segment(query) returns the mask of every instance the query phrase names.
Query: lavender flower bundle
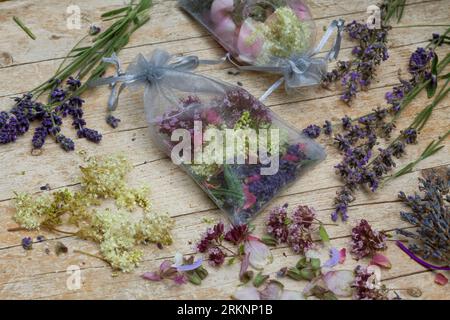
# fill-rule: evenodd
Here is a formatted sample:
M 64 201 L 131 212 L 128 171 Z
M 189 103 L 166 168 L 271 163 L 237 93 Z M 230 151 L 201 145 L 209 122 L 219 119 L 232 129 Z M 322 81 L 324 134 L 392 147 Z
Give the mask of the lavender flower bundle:
M 144 104 L 153 139 L 174 162 L 182 167 L 222 210 L 226 212 L 235 224 L 245 223 L 263 209 L 278 193 L 295 180 L 307 165 L 316 163 L 324 158 L 325 154 L 321 147 L 289 126 L 249 93 L 241 88 L 189 72 L 202 62 L 197 57 L 189 56 L 176 58 L 161 50 L 156 50 L 149 58 L 139 57 L 131 64 L 126 73 L 118 76 L 97 81 L 97 85 L 115 83 L 122 81 L 122 85 L 131 87 L 145 85 Z
M 29 131 L 31 123 L 35 121 L 40 123 L 33 133 L 32 146 L 34 150 L 41 150 L 47 139 L 51 137 L 66 151 L 71 151 L 75 149 L 75 142 L 61 133 L 61 126 L 65 117 L 70 116 L 72 120 L 72 125 L 77 132 L 78 138 L 84 138 L 95 143 L 99 143 L 103 136 L 95 130 L 88 128 L 83 117 L 84 113 L 83 108 L 84 101 L 79 97 L 87 88 L 87 82 L 100 76 L 105 72 L 107 63 L 101 62 L 103 58 L 121 50 L 127 44 L 131 34 L 148 21 L 149 10 L 152 4 L 151 0 L 141 0 L 125 7 L 107 12 L 101 16 L 106 20 L 116 19 L 115 23 L 102 33 L 98 27 L 92 26 L 89 35 L 94 37 L 91 44 L 87 46 L 82 46 L 84 42 L 80 41 L 70 52 L 52 78 L 32 90 L 23 96 L 14 99 L 14 105 L 9 112 L 0 111 L 0 145 L 14 142 L 21 136 Z M 113 127 L 117 127 L 119 120 L 109 115 L 106 121 Z M 40 97 L 48 94 L 47 101 L 42 102 Z M 86 83 L 80 82 L 85 78 L 87 79 Z
M 450 266 L 450 216 L 448 203 L 450 199 L 449 194 L 450 168 L 446 168 L 444 173 L 440 175 L 435 172 L 431 172 L 425 179 L 419 179 L 419 190 L 423 192 L 423 195 L 417 194 L 408 196 L 403 192 L 399 192 L 399 199 L 411 209 L 400 213 L 402 219 L 417 228 L 415 232 L 398 228 L 397 233 L 412 239 L 408 249 L 403 248 L 408 254 L 419 255 L 426 260 L 434 260 L 444 264 L 446 267 L 441 270 L 449 270 Z M 428 267 L 433 269 L 432 265 L 426 263 L 417 257 L 412 257 L 418 262 Z M 442 269 L 435 266 L 434 269 Z

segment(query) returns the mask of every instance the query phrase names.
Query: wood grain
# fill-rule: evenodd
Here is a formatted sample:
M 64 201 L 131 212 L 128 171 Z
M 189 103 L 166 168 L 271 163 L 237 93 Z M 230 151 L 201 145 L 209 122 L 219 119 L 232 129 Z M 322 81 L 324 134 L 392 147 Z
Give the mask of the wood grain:
M 209 269 L 211 274 L 200 287 L 190 286 L 176 287 L 169 283 L 150 283 L 139 278 L 142 272 L 156 269 L 163 259 L 171 259 L 178 251 L 187 254 L 194 252 L 193 244 L 209 224 L 204 221 L 226 219 L 189 177 L 176 167 L 151 143 L 142 107 L 142 93 L 123 92 L 117 115 L 123 122 L 117 130 L 113 130 L 104 123 L 107 88 L 99 88 L 86 93 L 86 119 L 89 125 L 101 131 L 105 137 L 99 146 L 77 139 L 77 148 L 93 155 L 125 153 L 136 167 L 129 178 L 132 185 L 148 184 L 153 191 L 151 195 L 155 210 L 167 211 L 176 221 L 174 244 L 162 250 L 152 247 L 146 248 L 144 261 L 135 272 L 112 277 L 110 268 L 99 260 L 72 253 L 76 248 L 95 253 L 98 249 L 94 244 L 63 235 L 41 232 L 11 233 L 6 230 L 16 225 L 11 218 L 14 212 L 12 200 L 15 191 L 41 193 L 40 187 L 48 183 L 52 189 L 78 188 L 78 167 L 82 159 L 75 153 L 69 157 L 52 142 L 47 144 L 42 155 L 36 158 L 30 154 L 30 133 L 12 145 L 0 146 L 0 162 L 3 178 L 0 182 L 0 299 L 225 299 L 230 297 L 238 285 L 238 266 L 228 266 L 219 270 Z M 100 13 L 120 6 L 124 1 L 78 1 L 85 21 L 83 30 L 67 30 L 66 23 L 68 1 L 44 0 L 38 2 L 25 0 L 0 2 L 0 34 L 15 36 L 0 38 L 0 110 L 8 110 L 12 96 L 25 92 L 49 78 L 69 49 L 85 32 L 89 22 L 96 22 Z M 379 69 L 376 81 L 368 91 L 361 93 L 351 109 L 340 102 L 338 91 L 307 87 L 288 97 L 281 89 L 268 99 L 267 105 L 285 120 L 300 129 L 311 123 L 321 123 L 327 119 L 337 120 L 346 114 L 353 117 L 362 115 L 384 104 L 384 93 L 397 83 L 399 69 L 405 73 L 408 57 L 417 46 L 424 45 L 432 32 L 442 32 L 445 27 L 435 28 L 395 28 L 390 33 L 390 59 Z M 150 22 L 137 32 L 119 56 L 126 66 L 139 53 L 149 53 L 158 47 L 174 53 L 195 54 L 203 58 L 218 58 L 225 53 L 210 36 L 190 18 L 178 9 L 175 1 L 155 1 Z M 333 246 L 338 248 L 347 247 L 352 225 L 362 218 L 366 219 L 378 229 L 388 231 L 409 226 L 398 218 L 403 206 L 397 200 L 397 191 L 414 192 L 421 169 L 449 165 L 448 138 L 443 151 L 421 163 L 414 172 L 391 182 L 376 194 L 360 192 L 350 208 L 350 222 L 328 227 Z M 328 154 L 328 158 L 273 200 L 273 206 L 288 203 L 292 206 L 303 204 L 315 207 L 321 220 L 328 221 L 333 205 L 333 197 L 342 183 L 334 174 L 333 166 L 339 161 L 339 153 L 324 139 Z M 390 288 L 419 287 L 423 292 L 422 299 L 450 299 L 448 288 L 434 284 L 434 275 L 413 262 L 391 243 L 386 253 L 394 267 L 383 272 L 383 279 Z M 333 18 L 343 17 L 348 21 L 362 18 L 367 7 L 372 1 L 353 1 L 309 0 L 309 4 L 316 21 L 319 37 Z M 422 24 L 443 24 L 449 22 L 448 0 L 435 1 L 409 1 L 401 25 Z M 259 96 L 275 79 L 271 76 L 249 73 L 236 76 L 229 75 L 230 64 L 203 66 L 197 72 L 233 83 L 240 81 L 254 96 Z M 448 129 L 450 100 L 446 98 L 434 112 L 430 124 L 421 132 L 418 144 L 410 147 L 407 155 L 398 165 L 404 164 L 417 157 L 426 145 Z M 272 250 L 276 260 L 265 270 L 273 274 L 282 267 L 295 264 L 298 257 L 285 247 Z M 423 93 L 411 104 L 398 123 L 398 131 L 407 126 L 415 114 L 429 102 Z M 83 285 L 79 291 L 68 291 L 66 268 L 77 264 L 82 270 Z M 24 251 L 20 245 L 21 237 L 44 234 L 49 241 L 35 245 L 33 251 Z M 31 41 L 10 19 L 16 14 L 36 33 L 37 41 Z M 63 241 L 69 248 L 69 253 L 58 257 L 52 252 L 56 241 Z M 262 234 L 267 210 L 255 219 L 256 234 Z M 290 289 L 301 290 L 307 283 L 283 280 Z M 352 43 L 345 38 L 341 58 L 349 57 Z M 357 262 L 349 258 L 342 268 L 353 269 L 357 263 L 368 264 L 367 260 Z M 64 133 L 73 138 L 74 133 L 68 122 Z M 440 56 L 448 52 L 448 48 L 438 48 Z M 52 249 L 49 255 L 45 253 L 45 248 Z

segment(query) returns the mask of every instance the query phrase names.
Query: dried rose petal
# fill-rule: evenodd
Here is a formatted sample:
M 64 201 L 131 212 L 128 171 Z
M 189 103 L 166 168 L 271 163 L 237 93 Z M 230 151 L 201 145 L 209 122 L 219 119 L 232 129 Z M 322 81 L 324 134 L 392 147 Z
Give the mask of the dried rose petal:
M 273 262 L 273 256 L 268 246 L 267 246 L 258 239 L 254 237 L 249 237 L 245 244 L 244 250 L 246 254 L 249 254 L 249 261 L 250 265 L 256 269 L 262 269 L 267 265 Z
M 304 296 L 299 292 L 295 291 L 288 290 L 284 290 L 281 295 L 280 300 L 305 300 Z
M 284 288 L 283 284 L 277 281 L 273 280 L 268 283 L 268 284 L 260 293 L 261 300 L 279 300 L 282 296 Z
M 437 273 L 435 277 L 435 283 L 439 285 L 444 286 L 448 283 L 448 278 L 443 275 L 444 274 L 438 273 Z
M 344 297 L 348 297 L 352 295 L 352 285 L 354 281 L 354 275 L 353 271 L 345 270 L 339 271 L 331 271 L 327 273 L 322 277 L 328 289 L 336 295 Z
M 343 264 L 345 262 L 346 258 L 346 248 L 342 248 L 340 251 L 340 255 L 339 264 Z
M 162 278 L 159 273 L 155 272 L 145 272 L 141 277 L 147 280 L 154 281 L 161 281 L 162 279 Z
M 242 287 L 235 292 L 232 296 L 233 299 L 240 300 L 261 300 L 260 295 L 260 294 L 256 288 L 252 286 L 247 286 L 249 287 Z
M 372 259 L 370 263 L 371 265 L 375 265 L 379 266 L 383 268 L 390 269 L 392 268 L 392 265 L 389 259 L 385 256 L 381 254 L 375 254 Z

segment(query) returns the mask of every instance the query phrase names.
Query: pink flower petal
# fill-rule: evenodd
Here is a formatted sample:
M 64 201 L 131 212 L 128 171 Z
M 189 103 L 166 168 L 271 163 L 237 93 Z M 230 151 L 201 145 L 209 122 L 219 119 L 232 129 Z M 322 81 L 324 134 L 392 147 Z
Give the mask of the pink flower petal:
M 283 293 L 284 287 L 280 282 L 273 280 L 272 279 L 267 285 L 260 293 L 261 300 L 280 300 L 280 297 L 281 299 Z
M 141 277 L 146 280 L 155 281 L 161 281 L 162 279 L 162 278 L 159 273 L 153 272 L 145 272 Z
M 232 296 L 233 299 L 240 300 L 260 300 L 260 294 L 256 288 L 252 286 L 247 286 L 249 287 L 242 287 L 235 292 Z
M 283 290 L 282 294 L 279 300 L 305 300 L 304 296 L 299 292 L 295 291 L 287 290 Z
M 343 270 L 339 271 L 331 271 L 327 273 L 323 276 L 323 279 L 328 289 L 328 290 L 332 291 L 335 295 L 344 297 L 348 297 L 352 295 L 352 285 L 354 281 L 354 275 L 353 271 Z
M 246 200 L 244 205 L 242 209 L 246 210 L 250 208 L 256 203 L 257 199 L 255 195 L 249 191 L 249 187 L 248 185 L 244 185 L 243 189 Z
M 259 23 L 250 18 L 247 18 L 243 23 L 240 30 L 237 42 L 237 48 L 239 53 L 239 57 L 242 61 L 251 63 L 261 53 L 263 42 L 260 37 L 255 37 L 255 24 Z
M 231 13 L 233 12 L 234 6 L 234 0 L 214 0 L 211 6 L 210 15 L 211 13 L 211 19 L 214 23 L 218 24 L 227 16 Z
M 385 256 L 381 254 L 375 254 L 372 259 L 370 263 L 372 265 L 376 265 L 380 267 L 388 269 L 392 268 L 392 265 L 389 259 Z
M 215 26 L 214 30 L 220 38 L 220 39 L 222 43 L 231 44 L 233 43 L 236 36 L 237 27 L 233 20 L 230 16 L 226 16 Z
M 260 241 L 249 238 L 245 243 L 244 248 L 245 253 L 249 255 L 249 261 L 250 265 L 256 269 L 263 269 L 267 265 L 273 262 L 273 256 L 268 246 Z
M 243 260 L 242 259 L 241 265 L 240 272 L 239 276 L 242 281 L 244 275 L 247 271 L 249 267 L 249 259 L 250 253 L 246 253 Z
M 173 263 L 171 261 L 167 260 L 165 260 L 165 262 L 164 260 L 160 266 L 160 273 L 163 273 L 167 271 L 171 268 Z
M 435 277 L 435 283 L 439 285 L 444 286 L 448 283 L 448 278 L 443 275 L 444 274 L 438 273 L 437 273 Z
M 345 262 L 346 258 L 346 248 L 342 248 L 340 251 L 340 256 L 339 263 L 342 264 Z

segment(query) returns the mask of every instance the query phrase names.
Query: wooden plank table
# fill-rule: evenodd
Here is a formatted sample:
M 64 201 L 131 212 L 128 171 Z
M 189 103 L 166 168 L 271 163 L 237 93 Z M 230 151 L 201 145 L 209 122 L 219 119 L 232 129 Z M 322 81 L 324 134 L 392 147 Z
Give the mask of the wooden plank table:
M 151 143 L 142 105 L 141 93 L 123 93 L 117 114 L 122 120 L 120 127 L 113 131 L 104 121 L 108 88 L 99 88 L 85 94 L 86 105 L 85 109 L 88 125 L 102 131 L 104 139 L 98 146 L 82 140 L 76 140 L 77 148 L 91 155 L 125 153 L 136 167 L 130 177 L 132 185 L 148 184 L 152 189 L 152 199 L 155 210 L 167 211 L 176 221 L 173 245 L 162 250 L 151 246 L 145 249 L 144 261 L 135 272 L 112 277 L 111 269 L 99 260 L 73 253 L 74 248 L 96 253 L 95 244 L 59 234 L 40 232 L 6 232 L 16 224 L 12 221 L 14 191 L 41 192 L 40 187 L 48 183 L 53 190 L 65 187 L 77 188 L 78 167 L 82 158 L 76 153 L 68 155 L 52 142 L 48 143 L 40 157 L 30 155 L 31 132 L 13 144 L 0 146 L 0 299 L 182 299 L 228 299 L 238 285 L 238 266 L 227 266 L 216 271 L 210 268 L 210 274 L 201 287 L 189 285 L 179 287 L 167 282 L 153 283 L 142 280 L 139 276 L 145 271 L 155 270 L 163 259 L 172 258 L 176 252 L 193 253 L 193 245 L 208 226 L 207 220 L 224 218 L 215 206 L 190 178 L 175 166 Z M 66 24 L 68 0 L 25 0 L 0 2 L 0 110 L 6 110 L 11 106 L 10 98 L 27 91 L 49 78 L 73 44 L 84 35 L 89 21 L 96 22 L 102 12 L 121 6 L 124 0 L 81 0 L 76 2 L 80 7 L 84 22 L 82 30 L 68 30 Z M 389 35 L 390 59 L 379 68 L 376 81 L 367 92 L 361 93 L 350 108 L 339 101 L 339 92 L 308 87 L 289 97 L 280 90 L 268 99 L 267 105 L 284 119 L 298 128 L 303 128 L 312 123 L 322 123 L 327 119 L 337 120 L 346 114 L 352 117 L 364 114 L 384 104 L 384 93 L 397 83 L 399 69 L 406 70 L 408 57 L 416 47 L 425 45 L 432 32 L 442 32 L 446 28 L 394 28 Z M 195 54 L 207 59 L 219 58 L 224 52 L 205 30 L 177 8 L 176 1 L 160 0 L 151 8 L 151 20 L 133 36 L 129 44 L 119 56 L 127 64 L 139 53 L 149 53 L 156 48 L 162 48 L 174 53 Z M 416 188 L 420 170 L 449 164 L 448 138 L 446 148 L 437 155 L 422 162 L 414 172 L 391 182 L 376 194 L 359 193 L 350 210 L 350 221 L 328 228 L 334 247 L 347 247 L 352 226 L 360 219 L 367 219 L 375 228 L 386 231 L 409 226 L 398 217 L 402 206 L 397 199 L 399 189 L 411 194 Z M 334 173 L 333 167 L 340 159 L 334 147 L 327 145 L 328 158 L 312 171 L 307 173 L 272 203 L 278 205 L 288 202 L 291 206 L 302 204 L 315 207 L 321 220 L 328 221 L 333 205 L 333 198 L 341 183 Z M 391 288 L 419 287 L 423 292 L 421 299 L 450 299 L 450 289 L 434 284 L 434 275 L 411 260 L 391 242 L 386 253 L 394 266 L 382 274 L 384 283 Z M 364 19 L 366 8 L 373 0 L 308 0 L 316 21 L 319 38 L 331 19 L 341 17 L 347 20 Z M 409 1 L 401 25 L 424 24 L 445 24 L 449 22 L 450 0 Z M 254 96 L 259 96 L 275 81 L 273 77 L 249 73 L 233 76 L 228 73 L 232 66 L 225 64 L 218 66 L 201 66 L 198 72 L 234 83 L 240 81 Z M 445 99 L 433 114 L 430 124 L 421 132 L 418 144 L 409 148 L 407 157 L 398 163 L 403 164 L 417 157 L 427 144 L 449 128 L 449 99 Z M 274 261 L 266 272 L 275 272 L 282 267 L 294 264 L 298 258 L 287 248 L 273 249 Z M 408 125 L 412 118 L 428 101 L 423 93 L 417 98 L 398 123 L 399 129 Z M 72 265 L 81 266 L 82 288 L 71 292 L 67 287 L 67 268 Z M 20 244 L 23 236 L 36 236 L 43 233 L 49 240 L 35 245 L 32 251 L 24 251 Z M 12 22 L 13 15 L 19 16 L 35 33 L 37 40 L 33 41 Z M 45 247 L 51 248 L 58 240 L 70 247 L 67 255 L 45 254 Z M 256 234 L 261 234 L 267 210 L 255 220 Z M 343 60 L 350 55 L 352 43 L 345 38 L 341 56 Z M 300 291 L 306 283 L 286 280 L 286 287 Z M 357 262 L 349 258 L 341 269 L 354 268 Z M 75 137 L 69 122 L 65 129 L 68 136 Z M 449 47 L 437 49 L 442 56 Z

